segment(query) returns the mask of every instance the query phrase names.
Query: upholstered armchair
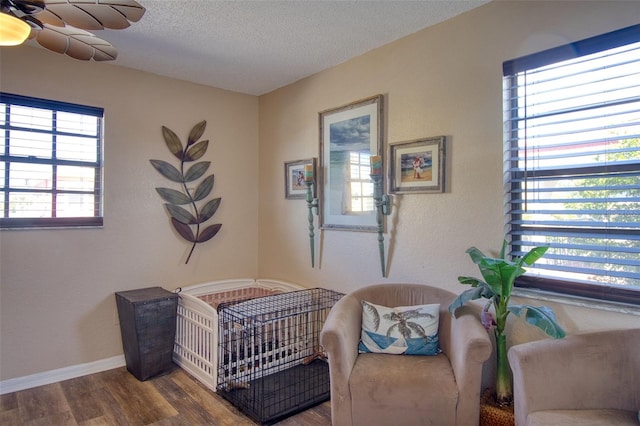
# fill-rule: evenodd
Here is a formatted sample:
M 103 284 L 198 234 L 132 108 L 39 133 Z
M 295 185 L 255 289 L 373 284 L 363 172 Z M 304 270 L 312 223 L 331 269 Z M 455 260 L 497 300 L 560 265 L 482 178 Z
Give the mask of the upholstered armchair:
M 321 332 L 320 340 L 328 355 L 330 374 L 332 422 L 334 426 L 359 425 L 431 425 L 444 426 L 453 425 L 472 426 L 478 424 L 482 369 L 484 361 L 491 355 L 491 344 L 487 333 L 474 313 L 466 307 L 459 309 L 454 319 L 446 309 L 456 295 L 443 289 L 423 285 L 405 284 L 383 284 L 362 288 L 344 296 L 332 309 Z M 361 333 L 363 311 L 361 300 L 388 307 L 440 304 L 438 334 L 441 353 L 435 356 L 359 353 L 358 349 Z
M 597 332 L 570 336 L 563 339 L 543 340 L 525 343 L 511 347 L 507 357 L 513 370 L 515 422 L 516 426 L 565 425 L 639 425 L 640 421 L 638 417 L 640 408 L 640 329 L 628 329 Z

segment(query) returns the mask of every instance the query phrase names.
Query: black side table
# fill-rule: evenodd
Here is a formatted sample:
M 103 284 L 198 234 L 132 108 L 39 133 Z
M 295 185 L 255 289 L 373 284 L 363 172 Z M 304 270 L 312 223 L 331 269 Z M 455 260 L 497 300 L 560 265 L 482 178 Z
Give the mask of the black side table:
M 173 349 L 176 331 L 176 318 L 178 295 L 158 287 L 146 288 L 115 293 L 123 345 L 127 368 L 134 376 L 143 381 L 171 369 Z

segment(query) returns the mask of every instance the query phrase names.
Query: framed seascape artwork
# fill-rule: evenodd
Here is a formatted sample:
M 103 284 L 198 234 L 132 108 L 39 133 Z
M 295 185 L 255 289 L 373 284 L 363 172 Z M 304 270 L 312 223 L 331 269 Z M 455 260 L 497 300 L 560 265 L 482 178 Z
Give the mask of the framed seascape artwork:
M 369 231 L 377 231 L 377 225 L 373 195 L 374 189 L 370 176 L 371 172 L 370 157 L 382 155 L 383 121 L 383 95 L 378 95 L 340 107 L 319 113 L 320 138 L 320 205 L 319 222 L 322 229 Z
M 389 192 L 398 194 L 409 193 L 439 193 L 444 192 L 445 162 L 445 146 L 446 140 L 445 136 L 435 137 L 391 144 L 390 149 Z
M 311 158 L 302 160 L 285 162 L 285 169 L 284 173 L 285 179 L 285 199 L 305 199 L 307 189 L 304 180 L 304 170 L 306 165 L 312 165 L 313 169 L 313 176 L 316 176 L 316 158 Z M 314 199 L 316 196 L 316 184 L 312 185 Z

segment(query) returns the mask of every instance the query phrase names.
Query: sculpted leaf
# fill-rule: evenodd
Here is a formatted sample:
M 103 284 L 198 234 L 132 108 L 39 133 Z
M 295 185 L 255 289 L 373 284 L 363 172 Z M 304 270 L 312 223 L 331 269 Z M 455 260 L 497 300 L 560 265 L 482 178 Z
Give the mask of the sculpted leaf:
M 200 243 L 203 242 L 207 241 L 214 237 L 219 231 L 222 225 L 220 224 L 215 224 L 206 228 L 202 231 L 198 237 L 196 242 Z
M 186 195 L 179 191 L 172 189 L 168 188 L 164 188 L 156 188 L 156 190 L 163 199 L 168 202 L 172 204 L 186 204 L 191 202 L 191 199 Z
M 194 234 L 189 225 L 180 222 L 173 217 L 172 216 L 171 222 L 178 233 L 186 240 L 190 242 L 196 242 Z
M 185 162 L 194 161 L 202 157 L 206 153 L 208 146 L 209 141 L 205 140 L 197 143 L 188 149 L 184 159 Z
M 200 162 L 195 164 L 186 171 L 184 178 L 184 182 L 191 182 L 201 177 L 206 172 L 210 165 L 210 161 Z
M 208 196 L 212 189 L 214 184 L 214 175 L 212 174 L 203 180 L 198 186 L 194 194 L 194 201 L 199 201 L 203 199 Z
M 195 125 L 190 132 L 188 139 L 188 146 L 189 146 L 195 143 L 203 134 L 205 130 L 206 126 L 206 119 Z
M 199 223 L 203 223 L 213 216 L 217 210 L 221 202 L 221 198 L 216 198 L 211 200 L 204 205 L 201 210 L 199 216 Z
M 174 166 L 167 162 L 160 160 L 150 160 L 150 162 L 156 170 L 162 174 L 165 177 L 173 182 L 182 183 L 183 179 L 181 174 Z
M 162 131 L 165 142 L 171 153 L 179 159 L 182 159 L 183 149 L 182 144 L 179 139 L 177 135 L 170 129 L 162 125 Z
M 171 215 L 171 216 L 180 222 L 186 224 L 195 224 L 197 223 L 196 219 L 191 212 L 183 208 L 176 205 L 170 204 L 164 204 Z

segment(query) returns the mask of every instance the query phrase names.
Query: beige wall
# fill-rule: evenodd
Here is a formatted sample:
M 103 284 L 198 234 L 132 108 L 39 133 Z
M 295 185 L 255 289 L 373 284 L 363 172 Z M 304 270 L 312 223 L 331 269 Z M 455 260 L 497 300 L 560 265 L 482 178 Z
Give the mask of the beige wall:
M 495 2 L 259 98 L 241 95 L 102 64 L 79 62 L 34 48 L 1 49 L 0 87 L 3 91 L 104 107 L 106 111 L 105 227 L 99 230 L 0 231 L 0 290 L 1 306 L 0 380 L 9 379 L 122 354 L 118 327 L 114 323 L 114 291 L 157 285 L 170 289 L 207 280 L 241 276 L 275 278 L 345 291 L 376 282 L 423 282 L 461 291 L 456 276 L 476 272 L 464 252 L 472 244 L 489 251 L 500 244 L 503 230 L 501 65 L 504 60 L 637 23 L 640 2 Z M 305 202 L 284 199 L 283 162 L 318 156 L 318 112 L 380 93 L 385 95 L 387 112 L 386 141 L 395 142 L 445 134 L 449 139 L 449 188 L 446 194 L 420 194 L 394 197 L 395 208 L 385 239 L 390 259 L 389 278 L 381 278 L 375 234 L 329 231 L 318 234 L 316 269 L 310 267 Z M 214 193 L 224 200 L 214 220 L 223 224 L 222 232 L 210 242 L 198 247 L 189 265 L 183 264 L 188 246 L 171 232 L 154 187 L 167 183 L 148 163 L 149 158 L 170 159 L 159 129 L 164 124 L 182 136 L 201 119 L 209 121 L 205 136 L 213 142 L 207 154 L 216 175 Z M 640 317 L 553 304 L 569 332 L 636 325 Z M 537 337 L 533 331 L 516 323 L 518 341 Z
M 105 168 L 104 225 L 103 229 L 24 231 L 0 231 L 1 315 L 0 372 L 2 380 L 122 355 L 120 332 L 115 320 L 115 291 L 160 285 L 170 290 L 180 286 L 229 277 L 257 276 L 257 226 L 258 98 L 112 66 L 107 64 L 85 63 L 35 48 L 21 47 L 1 49 L 0 88 L 6 92 L 103 107 L 105 111 Z M 184 141 L 192 126 L 203 119 L 208 121 L 203 138 L 211 141 L 203 160 L 213 161 L 210 170 L 216 177 L 212 196 L 222 196 L 221 206 L 209 223 L 223 223 L 220 233 L 210 241 L 197 246 L 188 265 L 184 264 L 190 245 L 173 232 L 155 187 L 173 185 L 149 165 L 149 159 L 162 159 L 175 164 L 162 138 L 161 125 L 169 126 Z
M 261 276 L 284 278 L 344 291 L 377 282 L 424 282 L 458 291 L 465 289 L 457 282 L 457 275 L 478 274 L 464 251 L 473 244 L 486 251 L 498 250 L 503 236 L 502 109 L 502 62 L 516 57 L 635 24 L 640 13 L 640 2 L 591 1 L 583 2 L 505 2 L 497 1 L 407 37 L 260 98 L 260 252 L 259 271 Z M 381 278 L 375 234 L 329 230 L 322 232 L 317 245 L 320 266 L 312 269 L 310 265 L 305 201 L 284 200 L 282 186 L 283 161 L 319 156 L 318 112 L 376 94 L 385 94 L 387 121 L 387 141 L 391 143 L 438 135 L 448 136 L 448 191 L 444 194 L 414 194 L 394 197 L 395 208 L 385 240 L 389 255 L 389 278 Z M 640 317 L 554 303 L 555 310 L 570 333 L 600 328 L 640 326 Z M 539 337 L 532 330 L 518 328 L 516 335 L 519 341 Z

